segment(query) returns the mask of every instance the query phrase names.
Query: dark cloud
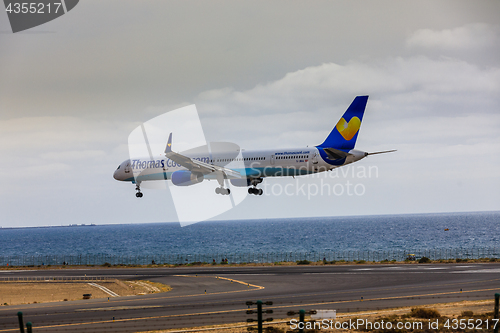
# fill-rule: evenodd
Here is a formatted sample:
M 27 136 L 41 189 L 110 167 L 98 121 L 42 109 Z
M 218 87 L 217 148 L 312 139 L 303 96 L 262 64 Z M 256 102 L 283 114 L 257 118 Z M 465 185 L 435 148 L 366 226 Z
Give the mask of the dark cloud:
M 127 136 L 140 123 L 174 108 L 196 102 L 208 140 L 230 140 L 248 149 L 275 146 L 313 145 L 321 142 L 356 95 L 371 95 L 357 146 L 370 151 L 397 148 L 396 154 L 370 157 L 359 166 L 377 165 L 379 177 L 363 180 L 368 192 L 362 197 L 265 197 L 258 212 L 247 202 L 222 217 L 231 218 L 315 215 L 329 215 L 333 198 L 338 215 L 498 209 L 500 180 L 498 172 L 500 147 L 498 110 L 500 86 L 498 23 L 499 2 L 429 1 L 416 3 L 387 1 L 303 2 L 240 2 L 87 0 L 78 4 L 70 13 L 33 31 L 54 31 L 49 34 L 0 34 L 0 153 L 4 157 L 0 171 L 7 176 L 0 199 L 5 226 L 46 224 L 155 222 L 176 220 L 171 201 L 164 193 L 151 191 L 138 209 L 122 209 L 137 205 L 132 185 L 118 183 L 111 178 L 114 168 L 128 156 Z M 0 15 L 0 29 L 7 30 L 4 11 Z M 270 185 L 290 181 L 268 179 Z

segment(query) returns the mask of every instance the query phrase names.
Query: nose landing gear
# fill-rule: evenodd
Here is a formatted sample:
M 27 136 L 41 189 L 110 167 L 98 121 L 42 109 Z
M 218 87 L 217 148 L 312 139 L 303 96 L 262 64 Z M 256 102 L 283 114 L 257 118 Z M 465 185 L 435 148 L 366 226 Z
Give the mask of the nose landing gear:
M 136 197 L 139 198 L 143 197 L 143 194 L 140 189 L 140 184 L 138 183 L 136 184 L 136 188 L 137 194 L 136 192 Z

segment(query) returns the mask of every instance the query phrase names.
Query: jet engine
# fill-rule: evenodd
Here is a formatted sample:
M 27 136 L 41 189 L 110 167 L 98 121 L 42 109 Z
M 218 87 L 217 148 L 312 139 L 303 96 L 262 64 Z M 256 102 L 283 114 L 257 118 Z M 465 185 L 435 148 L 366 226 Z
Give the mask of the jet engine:
M 200 173 L 194 173 L 190 171 L 180 170 L 172 173 L 172 177 L 171 179 L 173 184 L 177 186 L 188 186 L 196 184 L 202 182 L 204 179 L 204 175 Z

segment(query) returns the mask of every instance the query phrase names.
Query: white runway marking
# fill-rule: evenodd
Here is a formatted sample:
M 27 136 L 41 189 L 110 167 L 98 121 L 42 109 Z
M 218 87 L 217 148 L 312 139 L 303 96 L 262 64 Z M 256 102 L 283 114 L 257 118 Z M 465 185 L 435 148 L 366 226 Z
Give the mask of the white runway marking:
M 90 285 L 96 287 L 100 289 L 106 293 L 113 297 L 119 297 L 119 295 L 117 294 L 105 287 L 97 284 L 95 283 L 87 283 Z
M 109 307 L 94 308 L 84 309 L 76 309 L 75 311 L 83 312 L 86 311 L 108 311 L 127 310 L 142 309 L 157 308 L 164 307 L 160 305 L 156 305 L 154 306 L 129 306 Z
M 450 268 L 451 267 L 440 267 L 420 266 L 416 267 L 394 266 L 390 266 L 392 267 L 388 267 L 366 268 L 358 268 L 350 270 L 352 271 L 382 271 L 395 270 L 408 271 L 412 271 L 412 273 L 417 273 L 418 271 L 425 270 L 446 270 Z
M 222 273 L 221 272 L 220 276 L 225 275 L 238 275 L 236 276 L 243 275 L 278 275 L 276 274 L 265 273 L 257 274 L 243 273 L 239 274 L 241 273 L 234 274 L 228 273 L 230 274 Z
M 472 270 L 456 271 L 451 272 L 453 273 L 500 273 L 500 268 L 496 268 L 492 269 L 484 269 Z

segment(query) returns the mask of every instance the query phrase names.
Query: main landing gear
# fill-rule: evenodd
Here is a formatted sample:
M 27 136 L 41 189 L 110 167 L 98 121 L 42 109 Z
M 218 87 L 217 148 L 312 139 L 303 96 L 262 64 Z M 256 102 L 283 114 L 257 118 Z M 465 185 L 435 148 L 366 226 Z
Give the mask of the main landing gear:
M 217 187 L 215 190 L 215 191 L 217 194 L 228 195 L 230 194 L 230 190 L 229 188 Z
M 251 187 L 249 188 L 248 189 L 248 193 L 251 194 L 257 195 L 261 195 L 263 194 L 263 190 L 255 187 Z
M 226 177 L 225 173 L 221 172 L 218 172 L 216 175 L 218 183 L 219 183 L 220 187 L 217 187 L 215 190 L 216 194 L 227 195 L 231 194 L 230 193 L 230 189 L 223 186 L 225 185 L 224 183 L 226 179 Z
M 263 194 L 263 190 L 256 187 L 259 184 L 263 181 L 263 178 L 254 178 L 250 180 L 249 185 L 252 185 L 253 187 L 248 188 L 248 193 L 251 194 L 257 195 L 261 195 Z
M 138 198 L 142 198 L 143 196 L 143 194 L 140 189 L 140 184 L 138 184 L 140 183 L 136 184 L 136 192 L 137 190 L 136 197 Z

